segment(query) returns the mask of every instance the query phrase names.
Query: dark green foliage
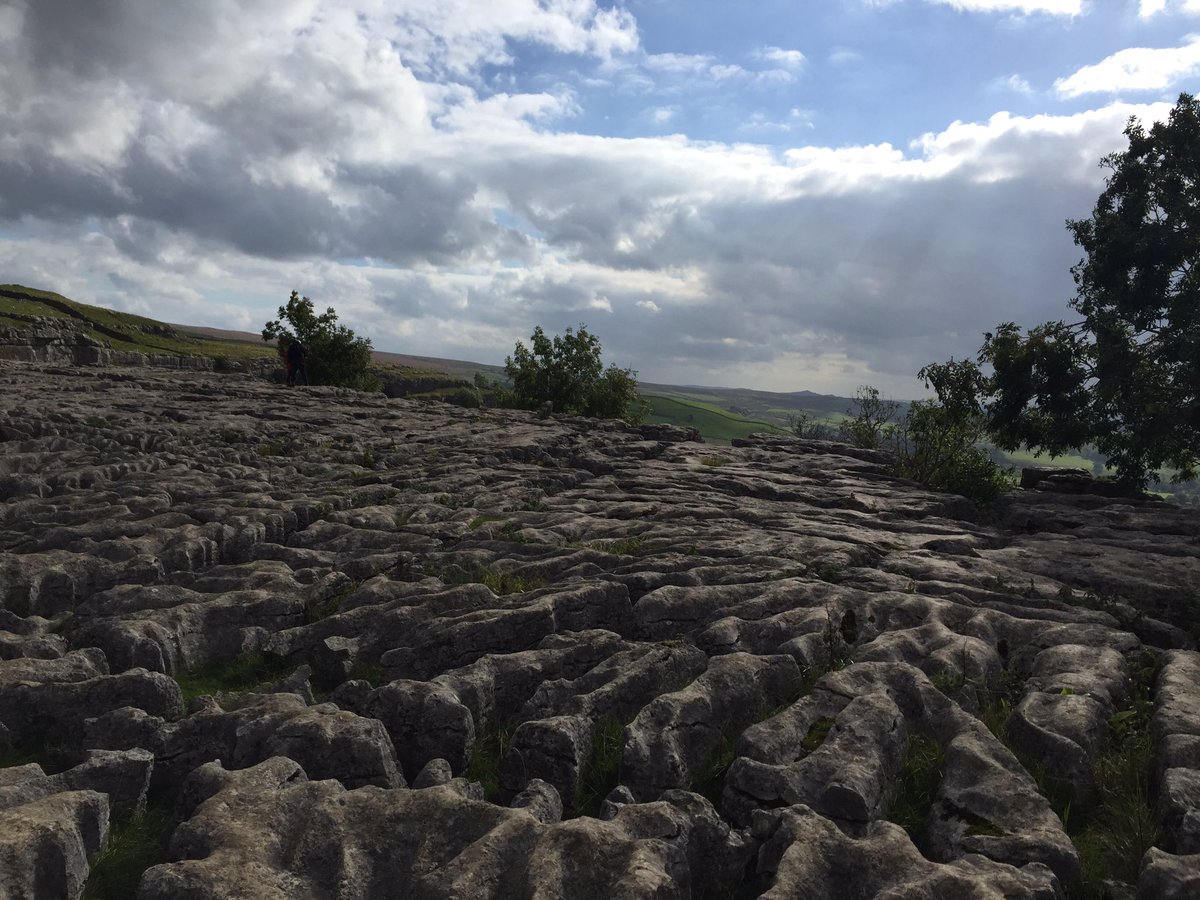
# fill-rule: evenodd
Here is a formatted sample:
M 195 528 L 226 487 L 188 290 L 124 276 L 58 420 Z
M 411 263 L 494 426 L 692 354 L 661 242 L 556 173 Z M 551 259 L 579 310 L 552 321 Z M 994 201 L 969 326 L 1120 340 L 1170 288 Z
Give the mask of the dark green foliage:
M 848 418 L 839 424 L 839 435 L 849 443 L 864 449 L 878 449 L 888 442 L 894 431 L 894 420 L 899 409 L 898 403 L 881 399 L 879 390 L 867 384 L 858 389 L 855 400 L 857 408 L 847 411 Z
M 620 763 L 624 742 L 624 724 L 615 720 L 603 720 L 595 725 L 591 750 L 580 771 L 573 811 L 575 816 L 597 816 L 603 801 L 618 783 Z
M 896 788 L 889 804 L 886 818 L 904 828 L 919 847 L 937 791 L 941 782 L 944 763 L 944 751 L 935 738 L 924 732 L 918 731 L 910 734 Z
M 807 754 L 814 752 L 822 745 L 835 724 L 835 720 L 829 717 L 821 717 L 812 724 L 801 744 L 802 750 Z
M 545 580 L 537 577 L 523 576 L 512 572 L 502 571 L 486 567 L 465 568 L 457 565 L 451 565 L 437 574 L 446 585 L 483 584 L 499 596 L 526 592 L 545 586 Z
M 734 740 L 727 731 L 723 730 L 718 734 L 718 740 L 701 767 L 696 773 L 688 789 L 707 798 L 716 808 L 720 808 L 726 775 L 735 758 Z
M 1103 883 L 1111 878 L 1136 885 L 1142 857 L 1150 847 L 1160 843 L 1162 836 L 1152 798 L 1155 759 L 1151 723 L 1153 707 L 1149 692 L 1159 663 L 1156 654 L 1148 651 L 1133 666 L 1131 698 L 1110 720 L 1110 745 L 1096 762 L 1093 772 L 1099 795 L 1098 804 L 1078 817 L 1078 825 L 1069 831 L 1081 857 L 1082 896 L 1096 899 L 1108 896 Z
M 1156 123 L 1148 130 L 1132 118 L 1125 129 L 1129 148 L 1101 160 L 1111 174 L 1090 218 L 1066 223 L 1085 256 L 1072 270 L 1078 292 L 1069 305 L 1081 318 L 1074 322 L 1047 322 L 1024 333 L 1015 323 L 1004 323 L 986 337 L 979 359 L 995 372 L 982 384 L 989 429 L 998 447 L 1009 452 L 1023 445 L 1057 454 L 1092 442 L 1117 470 L 1118 479 L 1130 488 L 1144 488 L 1159 467 L 1170 466 L 1180 481 L 1195 477 L 1200 466 L 1200 190 L 1200 102 L 1182 93 L 1167 123 Z
M 912 403 L 902 421 L 894 422 L 900 404 L 881 399 L 878 389 L 868 385 L 860 387 L 857 396 L 857 411 L 848 411 L 849 418 L 839 425 L 841 438 L 861 448 L 891 450 L 896 456 L 895 470 L 897 474 L 917 481 L 935 490 L 960 494 L 978 503 L 992 502 L 1009 484 L 1006 473 L 992 462 L 987 453 L 979 445 L 985 434 L 985 419 L 977 399 L 983 378 L 976 363 L 951 361 L 927 366 L 918 374 L 937 393 L 938 399 Z
M 487 730 L 477 735 L 465 775 L 468 781 L 477 782 L 483 787 L 485 797 L 489 802 L 497 803 L 501 800 L 500 777 L 500 767 L 509 747 L 516 728 L 516 722 L 510 722 L 493 729 Z
M 815 414 L 805 410 L 787 414 L 786 418 L 788 429 L 793 435 L 799 438 L 823 440 L 835 440 L 840 436 L 838 429 L 820 420 Z
M 600 340 L 581 324 L 576 332 L 568 328 L 562 336 L 548 337 L 540 326 L 536 327 L 529 348 L 517 341 L 513 355 L 505 359 L 505 371 L 511 382 L 511 405 L 527 409 L 536 409 L 547 401 L 552 403 L 554 412 L 577 414 L 601 418 L 621 418 L 631 422 L 640 422 L 644 417 L 648 406 L 637 393 L 636 371 L 613 366 L 603 369 Z
M 244 692 L 258 686 L 282 679 L 294 670 L 295 663 L 279 657 L 269 657 L 259 652 L 249 652 L 233 660 L 208 664 L 174 676 L 181 689 L 185 705 L 191 699 L 197 696 Z
M 171 834 L 172 819 L 169 808 L 151 805 L 139 815 L 114 821 L 108 835 L 105 848 L 92 859 L 83 894 L 83 900 L 128 900 L 136 895 L 139 882 L 146 869 L 167 859 L 168 840 Z
M 926 366 L 918 375 L 936 392 L 938 400 L 914 401 L 900 426 L 892 432 L 893 444 L 897 454 L 897 473 L 936 490 L 959 494 L 979 503 L 990 503 L 1009 487 L 1007 473 L 992 461 L 980 444 L 984 437 L 986 422 L 977 400 L 982 377 L 974 363 L 952 361 Z
M 278 309 L 278 319 L 266 323 L 262 331 L 263 341 L 277 341 L 281 352 L 298 339 L 307 352 L 306 363 L 310 383 L 320 385 L 333 385 L 371 391 L 379 390 L 379 381 L 367 371 L 371 361 L 371 340 L 356 337 L 353 331 L 337 323 L 337 315 L 332 306 L 318 316 L 309 297 L 300 297 L 297 291 L 292 291 L 288 304 Z
M 482 406 L 482 397 L 479 391 L 473 387 L 464 386 L 456 389 L 445 395 L 445 402 L 465 408 L 478 408 Z

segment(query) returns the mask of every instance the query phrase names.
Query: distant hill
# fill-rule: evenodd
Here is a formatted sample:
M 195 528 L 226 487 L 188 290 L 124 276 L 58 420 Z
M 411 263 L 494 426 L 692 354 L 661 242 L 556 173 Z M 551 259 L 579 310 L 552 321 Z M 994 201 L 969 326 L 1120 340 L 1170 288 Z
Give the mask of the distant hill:
M 472 381 L 476 372 L 481 372 L 490 378 L 503 378 L 503 367 L 467 361 L 436 358 L 373 350 L 372 357 L 376 363 L 442 374 L 466 381 Z M 247 343 L 267 348 L 268 352 L 273 352 L 269 344 L 264 344 L 259 334 L 200 326 L 173 324 L 172 328 L 191 334 Z
M 273 360 L 275 351 L 257 333 L 160 321 L 79 302 L 55 293 L 12 283 L 0 285 L 0 325 L 27 326 L 31 317 L 70 318 L 83 327 L 89 336 L 116 349 L 148 353 L 205 356 L 243 363 Z M 834 423 L 854 405 L 852 399 L 806 391 L 779 393 L 748 389 L 669 385 L 642 383 L 642 391 L 651 403 L 650 421 L 695 426 L 707 440 L 724 443 L 757 431 L 786 430 L 789 415 L 803 410 Z M 436 397 L 447 388 L 433 384 L 431 379 L 471 382 L 480 374 L 489 380 L 504 380 L 504 367 L 464 360 L 444 359 L 375 350 L 373 361 L 393 379 L 410 379 L 417 390 Z

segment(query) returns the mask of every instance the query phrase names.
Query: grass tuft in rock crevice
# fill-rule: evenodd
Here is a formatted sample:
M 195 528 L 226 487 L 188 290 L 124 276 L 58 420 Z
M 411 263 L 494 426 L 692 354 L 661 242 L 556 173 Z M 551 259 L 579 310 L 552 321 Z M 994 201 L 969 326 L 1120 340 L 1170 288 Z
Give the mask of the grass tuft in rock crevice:
M 930 813 L 943 775 L 945 757 L 943 748 L 931 734 L 923 731 L 915 731 L 910 733 L 896 787 L 888 806 L 886 819 L 903 827 L 917 846 L 921 848 Z
M 1109 722 L 1109 745 L 1094 763 L 1095 800 L 1085 805 L 1072 801 L 1070 786 L 1048 775 L 1041 764 L 1022 752 L 1009 740 L 1004 726 L 1014 707 L 1004 695 L 983 708 L 980 717 L 998 739 L 1015 755 L 1055 811 L 1080 857 L 1080 879 L 1070 896 L 1090 900 L 1101 900 L 1111 895 L 1106 883 L 1114 881 L 1136 886 L 1142 857 L 1150 847 L 1162 845 L 1163 836 L 1155 810 L 1154 780 L 1155 760 L 1151 725 L 1153 710 L 1151 691 L 1159 661 L 1157 654 L 1148 650 L 1133 662 L 1130 697 Z
M 722 730 L 719 734 L 717 742 L 693 778 L 688 789 L 703 796 L 711 802 L 715 808 L 720 809 L 726 776 L 736 756 L 734 739 L 727 730 Z
M 477 734 L 465 775 L 468 781 L 477 782 L 482 786 L 486 800 L 493 803 L 499 803 L 501 799 L 500 769 L 504 758 L 507 753 L 517 726 L 515 720 Z
M 1161 845 L 1164 837 L 1155 810 L 1154 784 L 1155 756 L 1151 724 L 1153 711 L 1151 689 L 1159 661 L 1157 654 L 1147 650 L 1135 663 L 1129 701 L 1109 721 L 1110 745 L 1096 761 L 1093 772 L 1098 798 L 1095 804 L 1067 823 L 1068 831 L 1080 855 L 1081 872 L 1079 896 L 1087 899 L 1108 897 L 1105 881 L 1116 880 L 1136 886 L 1142 857 L 1151 846 Z
M 174 675 L 181 689 L 185 706 L 189 701 L 198 696 L 226 694 L 247 692 L 253 688 L 275 682 L 291 674 L 296 669 L 296 663 L 280 657 L 271 657 L 257 651 L 252 651 L 229 661 L 211 663 Z
M 141 814 L 115 820 L 112 824 L 104 849 L 93 857 L 82 896 L 83 900 L 126 900 L 136 896 L 139 882 L 146 869 L 166 860 L 173 822 L 169 808 L 159 805 L 149 805 Z
M 596 724 L 593 733 L 591 750 L 580 771 L 574 802 L 573 815 L 596 817 L 605 798 L 618 785 L 620 764 L 624 743 L 624 726 L 619 720 L 607 719 Z
M 510 572 L 485 567 L 467 568 L 455 565 L 435 573 L 446 585 L 462 585 L 476 583 L 486 585 L 497 597 L 534 590 L 546 586 L 546 580 L 535 576 L 525 576 Z

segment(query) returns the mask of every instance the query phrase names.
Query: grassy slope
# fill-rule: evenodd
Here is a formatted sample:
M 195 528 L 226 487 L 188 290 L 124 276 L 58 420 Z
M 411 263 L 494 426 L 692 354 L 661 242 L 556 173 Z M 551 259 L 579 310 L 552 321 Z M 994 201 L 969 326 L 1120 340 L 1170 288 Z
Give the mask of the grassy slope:
M 1051 457 L 1045 454 L 1038 456 L 1028 450 L 1006 453 L 1007 458 L 1016 466 L 1036 466 L 1081 468 L 1090 472 L 1093 468 L 1093 462 L 1086 458 L 1073 454 L 1066 454 L 1056 457 Z
M 274 356 L 274 349 L 266 345 L 193 334 L 151 319 L 76 302 L 57 294 L 12 284 L 2 284 L 0 288 L 0 324 L 21 327 L 27 325 L 18 316 L 37 316 L 62 319 L 72 319 L 84 326 L 84 332 L 96 340 L 109 344 L 113 349 L 154 354 L 195 355 L 243 360 Z
M 687 397 L 645 393 L 645 398 L 652 404 L 646 421 L 656 423 L 666 423 L 697 428 L 706 441 L 723 443 L 757 432 L 782 430 L 767 422 L 752 420 L 726 411 L 715 405 Z
M 0 284 L 0 326 L 25 327 L 28 323 L 19 316 L 35 316 L 75 321 L 83 326 L 86 334 L 116 350 L 158 354 L 206 356 L 244 362 L 259 358 L 275 359 L 275 345 L 264 343 L 256 334 L 168 324 L 156 320 L 78 302 L 55 293 L 13 284 Z M 407 378 L 445 378 L 446 372 L 428 365 L 411 365 L 417 359 L 390 354 L 375 354 L 377 363 L 384 369 Z

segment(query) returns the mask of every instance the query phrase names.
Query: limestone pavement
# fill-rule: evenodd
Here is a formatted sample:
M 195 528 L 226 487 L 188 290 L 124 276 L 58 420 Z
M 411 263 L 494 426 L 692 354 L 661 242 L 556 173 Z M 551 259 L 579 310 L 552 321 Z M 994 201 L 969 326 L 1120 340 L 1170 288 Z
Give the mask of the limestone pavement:
M 635 897 L 1060 897 L 1077 889 L 1081 861 L 1045 785 L 1083 806 L 1096 802 L 1096 763 L 1111 745 L 1114 720 L 1139 697 L 1152 703 L 1160 843 L 1114 896 L 1200 897 L 1200 662 L 1189 627 L 1200 604 L 1200 525 L 1194 512 L 1151 501 L 1021 490 L 983 517 L 967 502 L 890 476 L 884 456 L 835 444 L 758 436 L 725 448 L 705 445 L 686 429 L 455 407 L 324 388 L 285 390 L 248 376 L 0 362 L 0 751 L 0 896 L 78 897 L 114 823 L 138 816 L 148 802 L 171 810 L 169 849 L 141 879 L 138 898 Z M 915 821 L 895 822 L 916 749 L 937 755 L 931 797 Z

